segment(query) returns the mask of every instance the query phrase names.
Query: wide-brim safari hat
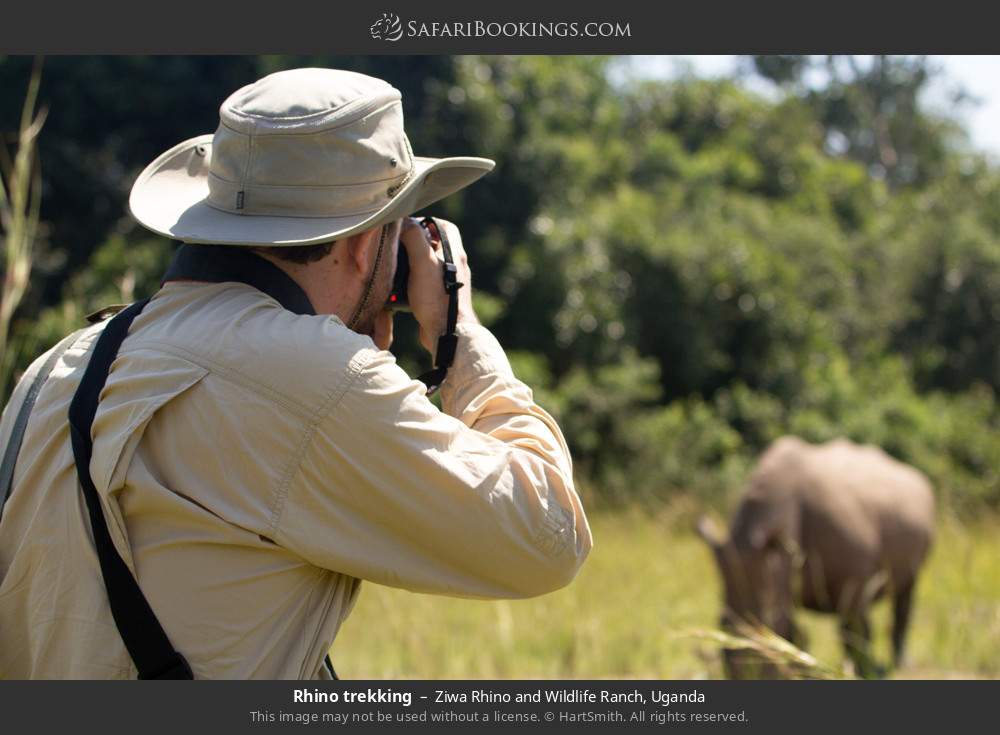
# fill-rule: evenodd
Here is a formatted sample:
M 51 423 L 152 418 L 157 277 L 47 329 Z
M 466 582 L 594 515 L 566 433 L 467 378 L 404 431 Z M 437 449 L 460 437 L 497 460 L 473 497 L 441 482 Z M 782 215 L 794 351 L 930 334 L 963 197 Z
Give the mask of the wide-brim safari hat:
M 220 122 L 215 134 L 188 139 L 160 155 L 141 173 L 132 188 L 129 204 L 133 216 L 149 230 L 183 242 L 240 245 L 285 246 L 310 245 L 343 238 L 416 212 L 476 181 L 496 166 L 492 160 L 474 157 L 431 158 L 414 156 L 404 130 L 400 92 L 383 80 L 352 72 L 328 69 L 298 69 L 274 73 L 233 93 L 220 107 Z

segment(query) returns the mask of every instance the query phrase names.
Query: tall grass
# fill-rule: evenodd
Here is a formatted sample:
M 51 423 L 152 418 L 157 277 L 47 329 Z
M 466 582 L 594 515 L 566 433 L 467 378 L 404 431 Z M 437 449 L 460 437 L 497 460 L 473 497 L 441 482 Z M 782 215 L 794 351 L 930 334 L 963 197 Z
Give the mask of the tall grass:
M 840 679 L 849 678 L 850 674 L 846 666 L 837 666 L 821 660 L 795 645 L 764 626 L 741 623 L 733 633 L 711 628 L 697 629 L 689 633 L 690 637 L 709 641 L 721 647 L 739 652 L 752 654 L 754 663 L 770 665 L 774 671 L 774 677 L 784 679 Z
M 691 530 L 689 519 L 668 513 L 631 512 L 594 514 L 591 519 L 596 546 L 577 579 L 564 590 L 534 600 L 482 602 L 419 595 L 368 584 L 331 651 L 339 673 L 349 678 L 632 678 L 696 679 L 722 677 L 719 648 L 732 643 L 715 633 L 720 611 L 720 585 L 710 552 Z M 908 642 L 909 663 L 893 676 L 924 678 L 1000 677 L 1000 519 L 993 518 L 968 526 L 942 518 L 935 547 L 919 584 Z M 810 678 L 838 678 L 847 675 L 836 622 L 831 617 L 798 611 L 796 617 L 810 641 L 807 655 L 762 633 L 742 636 L 756 651 L 784 658 Z M 881 662 L 889 661 L 890 606 L 885 601 L 876 605 L 873 621 L 876 654 Z
M 39 225 L 41 178 L 36 142 L 45 120 L 46 111 L 35 111 L 41 76 L 41 58 L 35 62 L 23 107 L 13 153 L 9 152 L 6 140 L 0 146 L 0 226 L 3 241 L 5 268 L 0 299 L 0 385 L 6 386 L 10 379 L 16 357 L 8 347 L 8 337 L 11 320 L 27 289 L 32 263 L 32 252 Z

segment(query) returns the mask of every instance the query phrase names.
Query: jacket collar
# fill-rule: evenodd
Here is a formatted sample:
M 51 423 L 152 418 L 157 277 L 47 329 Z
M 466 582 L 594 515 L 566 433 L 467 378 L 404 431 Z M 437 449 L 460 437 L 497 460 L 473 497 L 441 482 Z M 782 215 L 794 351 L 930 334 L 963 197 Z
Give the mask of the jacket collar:
M 240 282 L 254 287 L 278 301 L 286 309 L 300 315 L 316 315 L 315 310 L 303 289 L 284 271 L 266 259 L 242 247 L 181 243 L 161 282 L 183 279 L 212 282 Z

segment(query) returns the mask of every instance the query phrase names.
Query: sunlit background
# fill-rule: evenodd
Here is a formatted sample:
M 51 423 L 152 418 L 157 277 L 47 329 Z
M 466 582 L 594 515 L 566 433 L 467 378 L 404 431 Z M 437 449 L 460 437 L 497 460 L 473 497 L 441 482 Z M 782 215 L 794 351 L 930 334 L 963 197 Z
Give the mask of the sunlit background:
M 930 109 L 957 117 L 966 127 L 972 145 L 995 156 L 1000 156 L 1000 55 L 931 55 L 926 58 L 939 75 L 922 91 L 922 99 Z M 738 76 L 746 86 L 764 94 L 774 94 L 775 87 L 754 76 L 752 64 L 746 57 L 731 55 L 703 55 L 699 56 L 642 56 L 628 57 L 623 64 L 622 77 L 633 76 L 668 79 L 689 74 L 710 78 Z M 826 83 L 827 75 L 818 70 L 809 75 L 810 82 L 818 86 Z M 858 57 L 860 64 L 871 64 L 871 57 Z

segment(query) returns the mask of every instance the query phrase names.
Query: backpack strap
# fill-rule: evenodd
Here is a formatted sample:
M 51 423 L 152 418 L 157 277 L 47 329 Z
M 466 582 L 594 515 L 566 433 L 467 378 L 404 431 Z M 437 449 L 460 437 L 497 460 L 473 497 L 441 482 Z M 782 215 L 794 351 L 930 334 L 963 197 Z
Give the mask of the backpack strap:
M 20 407 L 5 450 L 0 468 L 0 491 L 2 495 L 0 502 L 0 518 L 2 518 L 3 509 L 12 491 L 15 466 L 32 409 L 43 386 L 54 367 L 65 352 L 84 330 L 79 330 L 66 337 L 57 344 L 35 377 Z
M 69 408 L 69 418 L 72 446 L 78 476 L 88 511 L 96 549 L 113 617 L 125 645 L 138 670 L 140 679 L 194 679 L 193 674 L 185 658 L 174 649 L 134 577 L 113 543 L 90 471 L 93 448 L 91 430 L 98 406 L 100 394 L 106 383 L 111 366 L 132 322 L 148 302 L 148 298 L 137 302 L 120 312 L 109 321 L 96 343 L 83 376 Z

